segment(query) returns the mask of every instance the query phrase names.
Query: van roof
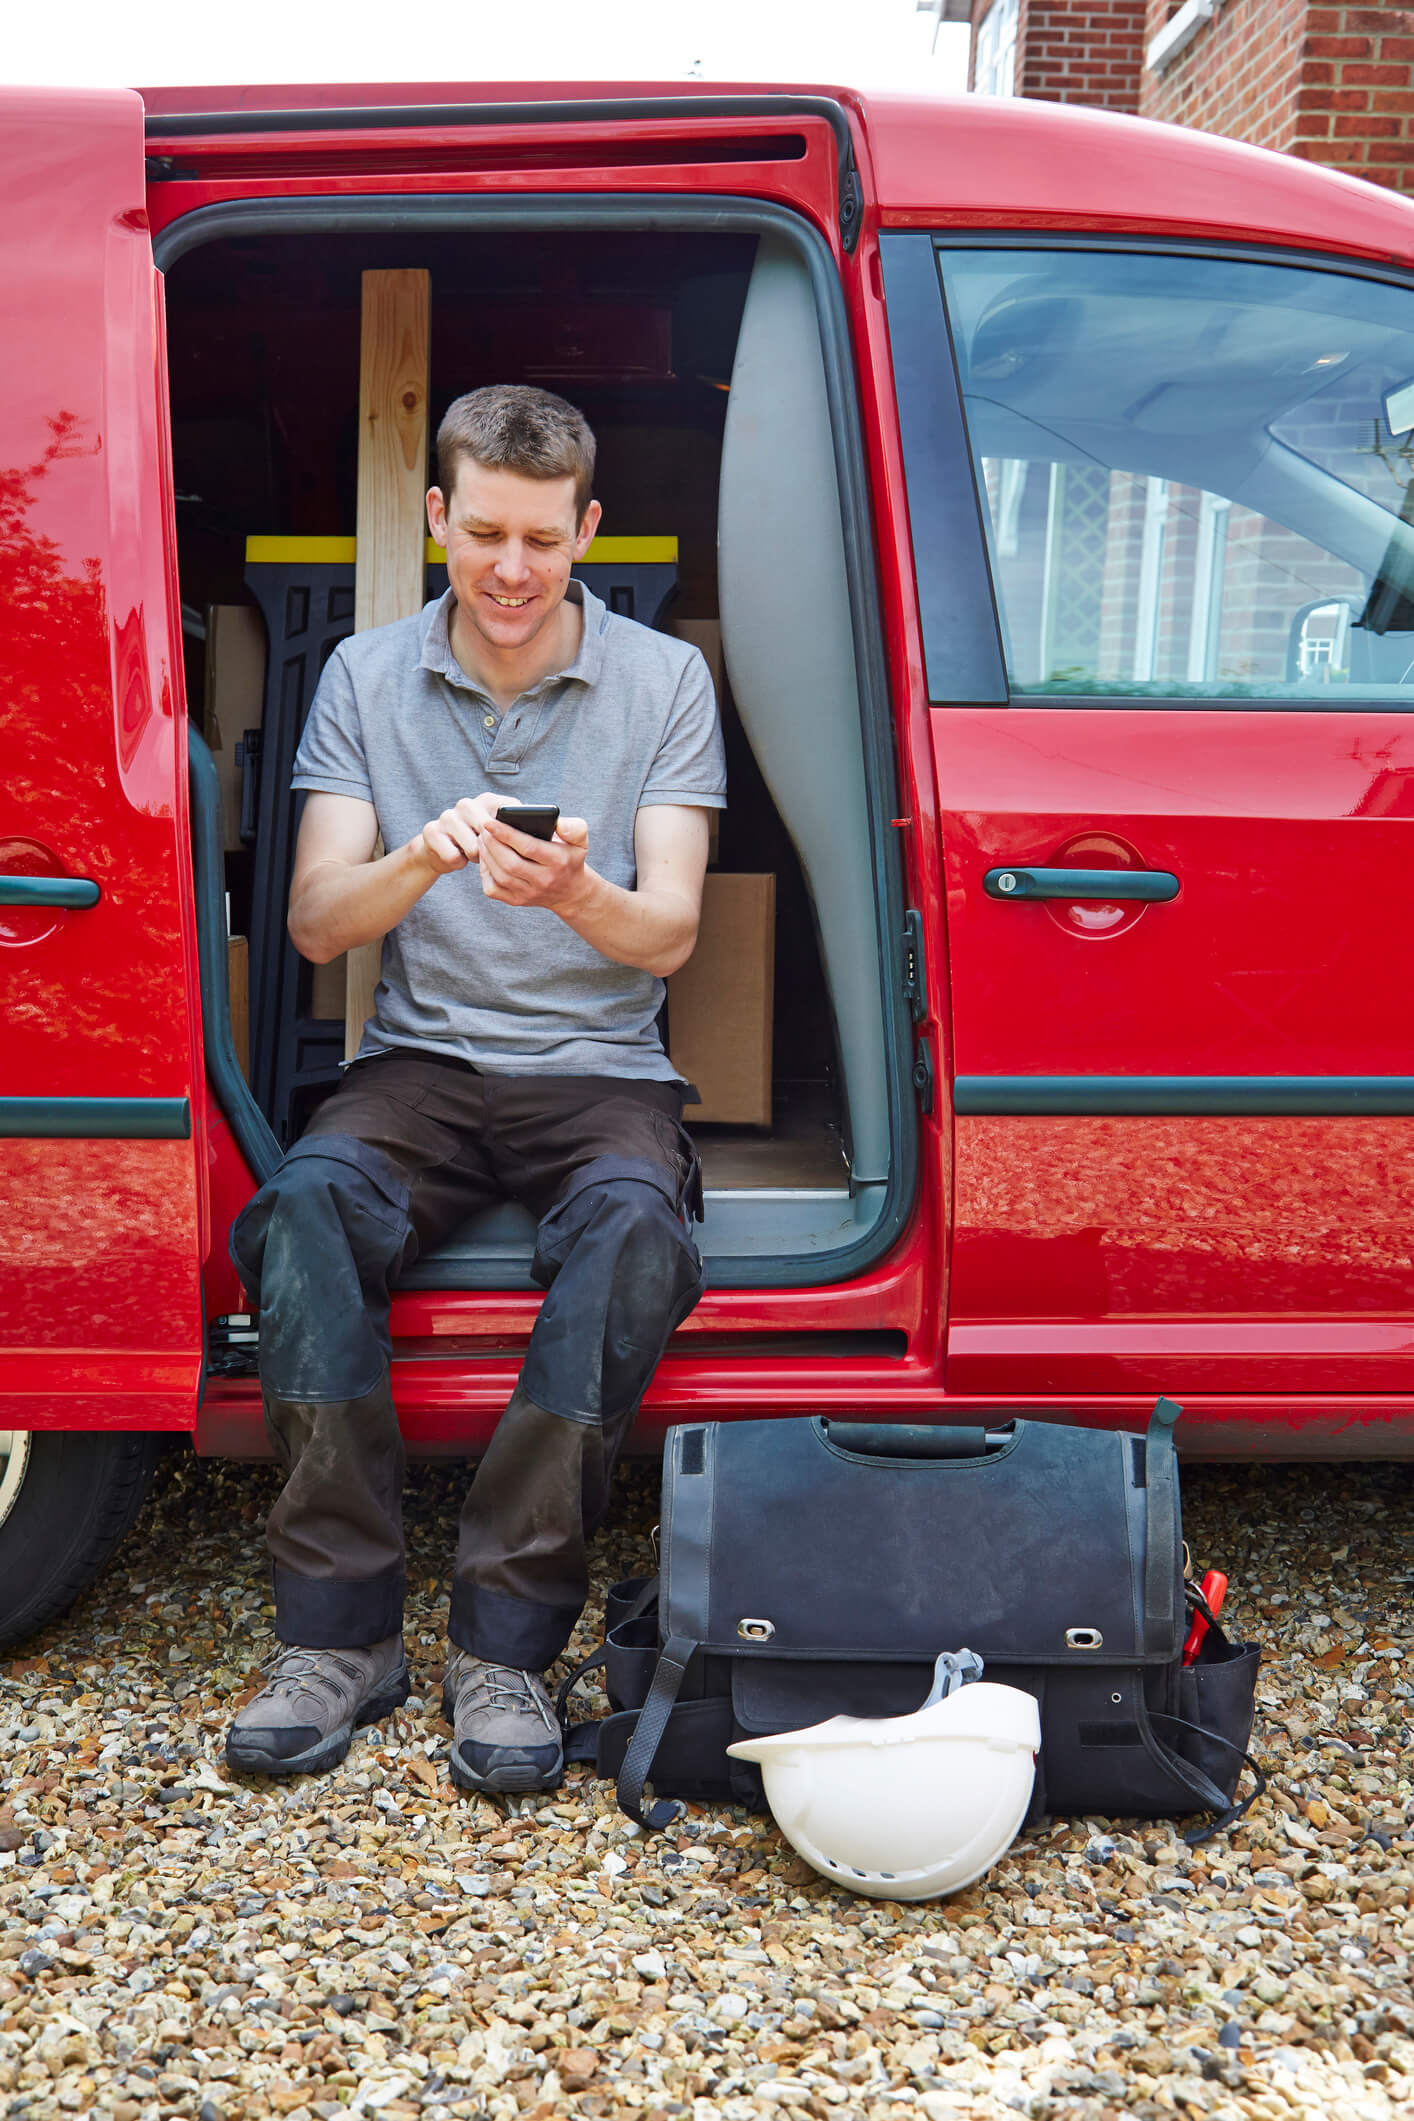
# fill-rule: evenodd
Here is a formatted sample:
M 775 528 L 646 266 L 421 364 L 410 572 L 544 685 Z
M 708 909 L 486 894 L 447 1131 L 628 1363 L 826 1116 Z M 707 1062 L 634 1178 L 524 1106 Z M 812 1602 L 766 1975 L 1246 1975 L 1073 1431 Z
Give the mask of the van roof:
M 646 98 L 795 94 L 833 98 L 850 112 L 874 181 L 865 187 L 877 198 L 881 223 L 893 227 L 1084 229 L 1305 246 L 1414 265 L 1414 203 L 1378 185 L 1321 168 L 1298 158 L 1183 127 L 1067 105 L 1017 98 L 916 96 L 807 83 L 712 83 L 680 79 L 669 82 L 309 84 L 166 87 L 140 91 L 149 114 L 167 119 L 186 113 L 278 111 L 459 104 L 575 103 Z

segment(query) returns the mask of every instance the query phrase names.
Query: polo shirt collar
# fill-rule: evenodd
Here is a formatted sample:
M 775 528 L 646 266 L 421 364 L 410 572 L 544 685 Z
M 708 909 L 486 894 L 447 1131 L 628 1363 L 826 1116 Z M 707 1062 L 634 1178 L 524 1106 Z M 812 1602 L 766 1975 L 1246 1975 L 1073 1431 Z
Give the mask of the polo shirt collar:
M 580 603 L 583 611 L 580 645 L 571 663 L 559 672 L 553 672 L 530 689 L 533 693 L 549 683 L 576 682 L 589 686 L 597 683 L 602 673 L 605 652 L 604 637 L 606 606 L 584 583 L 571 579 L 566 592 L 567 601 Z M 456 659 L 450 643 L 450 627 L 455 607 L 455 593 L 449 588 L 443 597 L 426 606 L 422 615 L 421 649 L 417 667 L 430 670 L 465 689 L 478 690 Z

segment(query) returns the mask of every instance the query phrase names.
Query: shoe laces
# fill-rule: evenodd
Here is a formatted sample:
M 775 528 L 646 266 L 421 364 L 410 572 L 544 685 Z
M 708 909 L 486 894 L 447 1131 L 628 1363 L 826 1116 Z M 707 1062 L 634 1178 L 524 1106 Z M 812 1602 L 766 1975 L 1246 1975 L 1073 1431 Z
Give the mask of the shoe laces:
M 282 1645 L 259 1667 L 267 1677 L 261 1692 L 292 1696 L 301 1691 L 331 1690 L 338 1695 L 350 1698 L 361 1689 L 362 1675 L 358 1667 L 331 1649 L 315 1649 L 294 1645 Z
M 491 1710 L 532 1711 L 543 1718 L 547 1706 L 533 1674 L 519 1668 L 495 1664 L 474 1658 L 469 1652 L 459 1652 L 450 1673 L 459 1706 L 468 1705 Z

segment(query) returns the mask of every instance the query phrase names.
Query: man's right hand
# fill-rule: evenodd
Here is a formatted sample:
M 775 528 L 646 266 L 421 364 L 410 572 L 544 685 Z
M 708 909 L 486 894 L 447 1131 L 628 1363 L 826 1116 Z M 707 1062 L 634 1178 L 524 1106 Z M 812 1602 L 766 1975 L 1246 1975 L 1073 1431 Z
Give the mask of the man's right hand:
M 288 917 L 289 932 L 301 954 L 314 963 L 325 963 L 350 948 L 385 936 L 441 877 L 477 861 L 480 830 L 504 799 L 488 794 L 462 799 L 397 849 L 377 858 L 378 821 L 371 801 L 318 791 L 309 794 L 298 835 Z
M 454 873 L 479 860 L 479 835 L 481 827 L 496 815 L 499 806 L 505 799 L 488 793 L 472 798 L 464 798 L 423 827 L 409 844 L 408 854 L 436 876 Z

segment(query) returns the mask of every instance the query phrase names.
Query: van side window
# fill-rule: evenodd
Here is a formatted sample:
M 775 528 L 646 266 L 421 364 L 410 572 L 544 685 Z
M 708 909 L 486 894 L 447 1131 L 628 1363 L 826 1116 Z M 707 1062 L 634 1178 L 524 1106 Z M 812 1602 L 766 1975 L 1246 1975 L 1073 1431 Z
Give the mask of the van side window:
M 1414 290 L 1388 281 L 1328 270 L 1187 254 L 940 246 L 938 256 L 1013 696 L 1291 701 L 1334 708 L 1358 700 L 1414 706 Z

